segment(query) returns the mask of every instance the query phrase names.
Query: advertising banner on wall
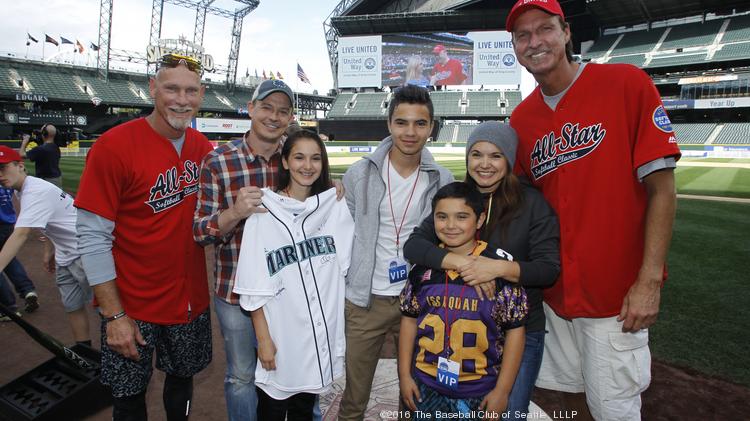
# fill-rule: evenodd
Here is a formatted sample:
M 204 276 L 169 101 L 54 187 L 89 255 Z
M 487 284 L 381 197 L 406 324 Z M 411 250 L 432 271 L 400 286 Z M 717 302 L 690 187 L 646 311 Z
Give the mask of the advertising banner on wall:
M 339 39 L 339 68 L 338 87 L 393 87 L 411 84 L 420 86 L 463 85 L 520 85 L 521 68 L 516 59 L 510 40 L 510 34 L 503 31 L 488 31 L 463 34 L 444 33 L 424 34 L 396 34 L 371 37 L 345 37 Z M 373 63 L 379 68 L 379 78 L 375 77 L 372 67 Z
M 228 119 L 206 118 L 194 118 L 192 125 L 193 128 L 203 133 L 218 133 L 239 134 L 243 134 L 249 130 L 251 126 L 251 120 Z
M 345 37 L 339 39 L 338 52 L 338 87 L 381 87 L 380 75 L 382 52 L 382 41 L 381 36 L 368 36 L 366 37 Z

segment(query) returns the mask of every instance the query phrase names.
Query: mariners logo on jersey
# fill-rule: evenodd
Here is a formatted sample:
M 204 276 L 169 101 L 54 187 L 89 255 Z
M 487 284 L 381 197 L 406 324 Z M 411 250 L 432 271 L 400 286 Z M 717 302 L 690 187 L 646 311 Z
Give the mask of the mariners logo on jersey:
M 266 260 L 268 271 L 271 277 L 288 265 L 310 259 L 317 256 L 332 255 L 336 253 L 334 238 L 329 235 L 309 238 L 294 245 L 287 245 L 272 251 L 266 252 Z
M 183 169 L 180 174 L 175 166 L 159 174 L 153 186 L 151 187 L 149 199 L 145 203 L 152 208 L 154 213 L 158 213 L 171 208 L 179 204 L 188 196 L 197 193 L 200 168 L 199 164 L 187 159 L 183 164 Z
M 581 128 L 579 123 L 567 123 L 563 125 L 559 137 L 552 131 L 540 139 L 536 139 L 530 158 L 530 170 L 536 181 L 566 164 L 584 157 L 595 150 L 605 138 L 607 130 L 602 127 L 602 123 L 597 123 Z

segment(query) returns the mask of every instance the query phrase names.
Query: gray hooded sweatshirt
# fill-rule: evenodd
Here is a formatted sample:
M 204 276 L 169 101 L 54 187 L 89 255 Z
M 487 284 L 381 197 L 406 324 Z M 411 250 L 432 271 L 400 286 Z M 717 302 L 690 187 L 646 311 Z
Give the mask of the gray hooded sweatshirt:
M 371 300 L 372 281 L 376 256 L 376 246 L 380 225 L 380 217 L 379 208 L 386 191 L 386 186 L 381 174 L 383 166 L 393 143 L 390 136 L 382 141 L 373 153 L 354 163 L 343 176 L 343 181 L 347 203 L 355 222 L 355 231 L 351 262 L 346 278 L 346 299 L 357 306 L 369 308 Z M 430 214 L 432 198 L 440 187 L 455 180 L 450 171 L 437 164 L 429 151 L 424 147 L 421 157 L 420 171 L 425 171 L 428 176 L 428 187 L 419 199 L 418 205 L 422 212 L 420 222 Z M 410 233 L 404 233 L 402 238 L 408 238 Z

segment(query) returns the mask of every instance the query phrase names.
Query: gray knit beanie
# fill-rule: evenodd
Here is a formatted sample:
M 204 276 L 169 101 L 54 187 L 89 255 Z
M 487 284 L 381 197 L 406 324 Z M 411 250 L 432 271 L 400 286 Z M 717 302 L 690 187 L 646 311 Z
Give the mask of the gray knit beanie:
M 509 124 L 501 123 L 497 121 L 487 121 L 480 124 L 472 131 L 467 140 L 465 153 L 468 161 L 469 152 L 475 143 L 483 141 L 491 143 L 498 147 L 506 157 L 510 165 L 511 171 L 515 163 L 518 140 L 516 132 Z

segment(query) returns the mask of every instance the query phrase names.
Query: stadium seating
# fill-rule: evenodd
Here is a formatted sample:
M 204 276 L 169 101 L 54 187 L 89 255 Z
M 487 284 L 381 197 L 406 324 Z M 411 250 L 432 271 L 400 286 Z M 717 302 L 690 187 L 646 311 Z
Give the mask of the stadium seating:
M 716 123 L 680 123 L 682 124 L 675 123 L 673 126 L 678 144 L 702 144 L 706 142 L 709 136 L 716 127 Z
M 453 141 L 454 135 L 458 129 L 458 125 L 454 124 L 445 124 L 440 130 L 437 137 L 435 141 L 438 143 L 448 143 Z
M 467 141 L 470 134 L 474 129 L 477 125 L 459 125 L 457 135 L 455 139 L 455 142 L 460 143 L 464 143 Z
M 621 63 L 632 64 L 636 66 L 641 67 L 645 61 L 645 54 L 639 54 L 635 55 L 621 56 L 613 57 L 606 63 Z
M 490 116 L 497 116 L 503 114 L 507 114 L 502 112 L 501 105 L 507 106 L 506 101 L 501 97 L 501 93 L 497 91 L 491 91 L 483 92 L 467 92 L 468 105 L 464 114 L 466 115 L 479 117 Z
M 750 144 L 750 123 L 726 123 L 713 143 L 714 144 Z
M 614 42 L 619 36 L 619 34 L 613 34 L 609 35 L 605 35 L 595 40 L 594 44 L 590 47 L 586 53 L 586 56 L 596 58 L 604 56 L 607 51 L 611 48 Z
M 347 105 L 352 98 L 354 94 L 350 93 L 340 93 L 333 102 L 332 107 L 328 114 L 328 118 L 346 117 Z
M 378 92 L 376 93 L 362 93 L 358 94 L 352 99 L 353 105 L 350 109 L 347 115 L 348 117 L 369 118 L 382 118 L 383 116 L 387 116 L 387 110 L 384 106 L 384 102 L 388 93 L 382 92 Z
M 654 57 L 646 67 L 653 68 L 672 66 L 678 65 L 699 63 L 704 61 L 706 57 L 706 52 L 702 52 L 697 54 L 688 54 L 682 53 L 674 55 Z
M 743 16 L 735 17 L 731 18 L 728 26 L 727 27 L 721 42 L 746 41 L 750 40 L 750 15 L 745 15 Z
M 645 53 L 651 51 L 664 33 L 664 28 L 659 28 L 648 31 L 643 30 L 639 31 L 627 32 L 612 53 L 612 55 L 619 55 L 641 53 Z
M 672 26 L 670 31 L 661 46 L 659 50 L 669 50 L 679 48 L 703 46 L 711 44 L 716 37 L 724 20 L 719 19 L 703 22 Z
M 714 61 L 734 60 L 746 58 L 750 58 L 750 42 L 743 42 L 741 43 L 727 44 L 723 45 L 721 49 L 716 52 L 713 58 Z
M 430 95 L 433 103 L 436 117 L 452 117 L 463 116 L 480 117 L 509 116 L 513 110 L 521 101 L 521 91 L 432 91 Z M 337 96 L 328 115 L 332 119 L 353 118 L 363 119 L 387 119 L 387 106 L 385 102 L 388 94 L 383 92 L 370 93 L 342 93 Z

